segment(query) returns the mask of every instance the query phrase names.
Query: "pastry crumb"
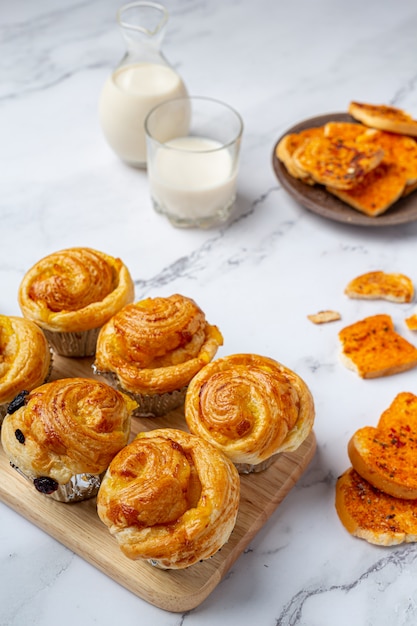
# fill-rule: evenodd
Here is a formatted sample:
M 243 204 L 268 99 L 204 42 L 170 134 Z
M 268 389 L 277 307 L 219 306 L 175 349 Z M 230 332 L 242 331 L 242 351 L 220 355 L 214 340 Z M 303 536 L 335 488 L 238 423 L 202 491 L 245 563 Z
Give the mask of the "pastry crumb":
M 341 319 L 341 315 L 337 311 L 329 310 L 323 310 L 315 314 L 307 315 L 308 319 L 315 324 L 321 324 L 339 320 Z

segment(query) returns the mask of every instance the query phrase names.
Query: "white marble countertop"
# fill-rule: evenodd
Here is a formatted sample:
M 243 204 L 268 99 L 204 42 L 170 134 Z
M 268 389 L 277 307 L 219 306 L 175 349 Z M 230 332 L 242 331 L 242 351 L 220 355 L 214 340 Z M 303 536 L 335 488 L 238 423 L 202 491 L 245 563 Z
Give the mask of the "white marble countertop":
M 416 371 L 370 381 L 361 380 L 339 362 L 337 333 L 342 326 L 377 312 L 389 312 L 402 335 L 417 344 L 417 338 L 402 322 L 415 306 L 350 300 L 342 293 L 347 282 L 356 275 L 374 269 L 404 272 L 417 283 L 416 247 L 417 223 L 385 228 L 349 226 L 321 218 L 298 205 L 277 182 L 270 163 L 275 140 L 290 126 L 313 115 L 346 110 L 350 99 L 393 104 L 417 114 L 417 9 L 414 0 L 334 1 L 167 0 L 170 19 L 163 52 L 180 72 L 192 94 L 210 96 L 229 102 L 241 113 L 245 124 L 236 214 L 229 225 L 208 231 L 175 229 L 151 208 L 145 172 L 125 167 L 106 146 L 97 121 L 97 99 L 104 80 L 125 51 L 115 22 L 116 0 L 37 0 L 19 0 L 2 5 L 1 41 L 0 150 L 1 185 L 0 312 L 18 316 L 17 289 L 25 271 L 43 255 L 69 246 L 87 245 L 124 258 L 136 282 L 136 298 L 179 292 L 194 298 L 222 331 L 226 340 L 218 356 L 242 351 L 270 355 L 298 372 L 308 383 L 315 397 L 318 451 L 310 467 L 215 590 L 199 607 L 183 615 L 158 609 L 129 592 L 7 507 L 0 503 L 0 626 L 109 625 L 211 626 L 222 623 L 259 626 L 414 625 L 417 621 L 417 546 L 412 544 L 382 549 L 350 536 L 338 520 L 334 506 L 335 479 L 348 466 L 347 441 L 358 427 L 374 423 L 400 390 L 417 393 Z M 342 321 L 315 327 L 305 316 L 327 307 L 341 312 Z

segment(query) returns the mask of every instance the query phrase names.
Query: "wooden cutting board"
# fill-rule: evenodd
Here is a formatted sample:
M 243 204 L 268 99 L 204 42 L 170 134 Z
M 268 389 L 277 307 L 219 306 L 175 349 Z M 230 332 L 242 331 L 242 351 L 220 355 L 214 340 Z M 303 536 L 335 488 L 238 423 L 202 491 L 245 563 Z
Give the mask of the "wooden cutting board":
M 316 447 L 315 437 L 313 432 L 296 452 L 283 454 L 267 469 L 260 473 L 241 476 L 241 501 L 236 524 L 228 543 L 210 559 L 180 571 L 166 571 L 155 568 L 146 562 L 132 561 L 122 554 L 117 543 L 97 516 L 95 499 L 73 504 L 60 503 L 40 494 L 10 466 L 1 448 L 0 453 L 0 499 L 9 506 L 97 568 L 138 596 L 157 607 L 174 612 L 184 612 L 194 608 L 207 598 L 301 476 L 314 455 Z M 91 359 L 72 359 L 55 356 L 52 379 L 76 376 L 92 377 Z M 182 410 L 177 410 L 162 418 L 133 418 L 132 438 L 140 431 L 163 427 L 187 428 Z

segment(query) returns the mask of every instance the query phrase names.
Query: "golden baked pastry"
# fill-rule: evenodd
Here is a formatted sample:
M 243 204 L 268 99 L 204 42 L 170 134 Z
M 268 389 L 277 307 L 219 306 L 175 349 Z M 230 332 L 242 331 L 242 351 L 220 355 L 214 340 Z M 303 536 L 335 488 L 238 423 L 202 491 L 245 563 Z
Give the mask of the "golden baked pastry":
M 415 462 L 417 451 L 417 396 L 408 392 L 402 392 L 396 396 L 390 406 L 381 416 L 377 427 L 366 426 L 357 430 L 351 438 L 348 444 L 348 453 L 352 465 L 359 475 L 381 491 L 397 498 L 412 499 L 417 499 L 417 466 Z
M 347 285 L 344 291 L 347 296 L 354 299 L 382 299 L 394 302 L 403 303 L 412 302 L 414 295 L 414 287 L 410 278 L 404 274 L 398 273 L 389 273 L 377 270 L 365 273 L 354 278 Z
M 350 115 L 367 126 L 382 130 L 405 135 L 417 136 L 417 121 L 408 113 L 403 110 L 393 106 L 363 103 L 352 101 L 349 105 L 348 110 Z
M 341 360 L 346 367 L 353 370 L 362 378 L 374 378 L 396 374 L 414 368 L 417 364 L 417 348 L 406 340 L 395 331 L 392 319 L 389 315 L 381 314 L 365 318 L 343 329 L 338 333 L 341 344 L 341 351 L 340 356 Z
M 55 496 L 61 495 L 58 487 L 67 485 L 74 476 L 89 474 L 97 476 L 103 473 L 116 453 L 127 444 L 130 432 L 130 416 L 135 405 L 134 401 L 103 382 L 85 378 L 67 378 L 53 381 L 36 388 L 26 395 L 22 395 L 14 401 L 13 412 L 6 414 L 1 431 L 1 441 L 6 454 L 13 466 L 32 482 L 38 491 Z
M 158 396 L 169 393 L 177 393 L 184 389 L 195 374 L 214 357 L 218 348 L 223 342 L 223 338 L 218 328 L 208 323 L 202 310 L 193 300 L 179 294 L 166 297 L 149 298 L 126 306 L 109 320 L 101 330 L 98 339 L 94 367 L 98 373 L 110 376 L 121 389 L 133 395 L 145 412 L 155 413 L 155 408 L 152 404 L 152 399 L 158 400 Z M 174 403 L 181 404 L 184 398 L 185 390 Z M 165 412 L 167 408 L 164 403 L 160 411 Z M 149 398 L 148 404 L 145 397 Z
M 335 505 L 338 516 L 343 525 L 349 533 L 370 543 L 383 546 L 388 546 L 417 541 L 417 500 L 407 500 L 393 497 L 375 488 L 358 474 L 353 468 L 349 468 L 337 479 Z
M 29 320 L 20 317 L 0 315 L 0 421 L 6 412 L 8 405 L 19 392 L 23 390 L 29 391 L 45 382 L 49 376 L 52 363 L 50 347 L 44 334 L 38 326 Z
M 128 270 L 121 260 L 90 248 L 76 247 L 55 252 L 37 262 L 25 275 L 19 287 L 18 298 L 23 315 L 38 324 L 44 331 L 56 352 L 68 356 L 86 356 L 94 353 L 98 329 L 119 310 L 134 299 L 134 285 Z M 88 332 L 92 338 L 85 350 L 80 342 L 89 337 Z
M 299 169 L 312 177 L 317 183 L 341 190 L 351 189 L 364 179 L 365 175 L 376 168 L 382 161 L 384 154 L 383 150 L 376 146 L 363 143 L 359 144 L 354 140 L 327 137 L 323 136 L 319 137 L 314 137 L 305 142 L 296 149 L 293 155 L 294 162 Z
M 185 418 L 190 432 L 205 438 L 227 455 L 237 466 L 240 471 L 252 471 L 278 453 L 296 450 L 311 432 L 314 419 L 314 405 L 312 396 L 305 382 L 294 372 L 271 358 L 252 354 L 235 354 L 213 361 L 204 367 L 191 381 L 187 391 L 185 405 Z
M 142 432 L 113 459 L 103 479 L 97 498 L 97 511 L 100 518 L 117 540 L 123 553 L 131 559 L 144 559 L 161 568 L 168 569 L 183 569 L 211 556 L 227 542 L 234 527 L 238 511 L 240 490 L 239 476 L 233 464 L 208 442 L 184 431 L 173 429 L 157 429 L 147 432 Z

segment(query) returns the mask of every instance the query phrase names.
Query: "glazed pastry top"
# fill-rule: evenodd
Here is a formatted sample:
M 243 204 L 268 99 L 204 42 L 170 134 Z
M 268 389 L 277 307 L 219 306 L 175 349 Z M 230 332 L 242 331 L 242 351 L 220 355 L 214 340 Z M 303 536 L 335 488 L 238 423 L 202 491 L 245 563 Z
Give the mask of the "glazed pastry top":
M 41 259 L 26 273 L 19 287 L 19 304 L 24 316 L 34 321 L 42 327 L 51 331 L 75 332 L 101 327 L 109 318 L 125 305 L 134 300 L 134 285 L 128 270 L 121 260 L 90 248 L 76 247 L 59 251 Z
M 1 440 L 5 451 L 11 462 L 29 477 L 47 476 L 64 485 L 72 475 L 83 473 L 100 474 L 107 468 L 111 460 L 122 447 L 127 444 L 130 432 L 130 414 L 137 405 L 132 399 L 104 383 L 92 379 L 78 378 L 66 378 L 47 383 L 31 391 L 26 397 L 22 406 L 12 413 L 5 416 L 1 432 Z
M 270 358 L 252 354 L 235 354 L 213 361 L 202 369 L 193 379 L 188 387 L 185 404 L 185 418 L 190 431 L 207 439 L 225 453 L 236 463 L 258 464 L 278 452 L 294 450 L 301 444 L 311 431 L 314 419 L 314 406 L 312 396 L 306 384 L 296 373 Z
M 97 499 L 98 515 L 118 541 L 122 551 L 130 558 L 152 560 L 162 568 L 181 569 L 213 555 L 228 539 L 234 527 L 239 504 L 240 482 L 236 468 L 227 458 L 209 443 L 184 431 L 173 429 L 157 429 L 147 432 L 142 432 L 113 459 L 102 482 Z
M 216 326 L 211 326 L 206 320 L 204 313 L 192 299 L 177 294 L 167 297 L 149 298 L 126 306 L 115 315 L 111 319 L 101 330 L 97 342 L 95 365 L 99 371 L 109 371 L 115 374 L 123 388 L 134 393 L 165 393 L 184 387 L 196 372 L 213 358 L 218 348 L 223 342 L 222 335 Z
M 35 324 L 29 320 L 15 316 L 0 315 L 0 404 L 10 402 L 21 390 L 30 390 L 46 382 L 51 366 L 51 352 L 47 341 L 41 329 Z

